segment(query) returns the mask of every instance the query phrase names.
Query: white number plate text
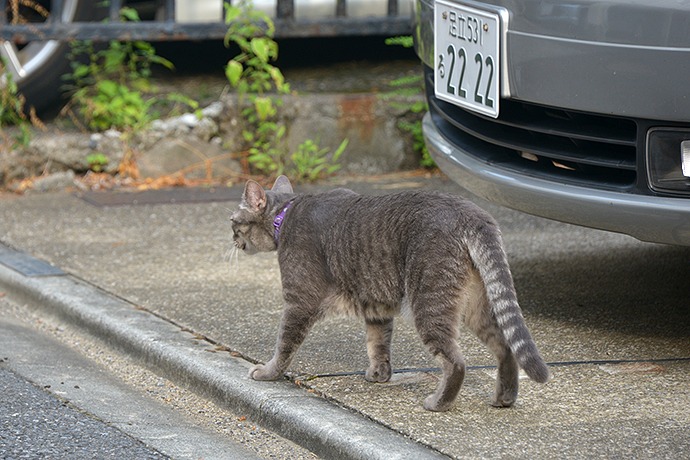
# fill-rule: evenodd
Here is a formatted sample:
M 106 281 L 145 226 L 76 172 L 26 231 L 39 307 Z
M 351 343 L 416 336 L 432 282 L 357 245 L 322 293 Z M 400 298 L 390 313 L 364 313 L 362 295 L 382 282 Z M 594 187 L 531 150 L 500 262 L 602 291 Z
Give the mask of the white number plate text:
M 435 64 L 435 94 L 437 98 L 495 118 L 499 115 L 499 88 L 500 66 L 499 41 L 500 37 L 500 22 L 498 14 L 440 0 L 436 0 L 434 12 Z

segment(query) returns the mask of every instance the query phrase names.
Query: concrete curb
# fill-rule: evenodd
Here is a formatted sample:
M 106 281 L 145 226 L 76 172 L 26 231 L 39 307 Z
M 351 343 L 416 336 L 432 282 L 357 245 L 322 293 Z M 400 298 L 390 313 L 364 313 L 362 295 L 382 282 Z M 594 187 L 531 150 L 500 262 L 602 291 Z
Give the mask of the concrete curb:
M 425 459 L 446 457 L 360 415 L 304 391 L 287 382 L 256 382 L 247 377 L 251 363 L 215 349 L 215 345 L 120 298 L 67 274 L 53 273 L 46 276 L 28 276 L 0 264 L 0 288 L 16 301 L 27 303 L 44 314 L 54 315 L 99 337 L 112 346 L 124 351 L 165 377 L 202 395 L 247 416 L 263 426 L 325 458 L 352 459 Z M 15 251 L 12 259 L 30 263 L 38 261 L 31 256 Z

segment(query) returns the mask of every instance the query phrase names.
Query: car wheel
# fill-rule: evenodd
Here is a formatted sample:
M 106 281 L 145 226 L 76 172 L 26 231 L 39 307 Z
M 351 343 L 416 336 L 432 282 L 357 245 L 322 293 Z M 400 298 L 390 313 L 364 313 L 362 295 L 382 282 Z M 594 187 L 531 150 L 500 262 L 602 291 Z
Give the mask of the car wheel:
M 8 41 L 0 41 L 0 56 L 4 65 L 0 79 L 0 86 L 6 84 L 8 74 L 15 81 L 21 94 L 25 97 L 27 108 L 32 106 L 39 112 L 48 108 L 59 101 L 64 83 L 62 76 L 71 71 L 68 56 L 70 45 L 66 42 L 51 40 L 18 45 Z M 100 2 L 88 0 L 63 0 L 62 22 L 66 23 L 78 21 L 96 21 L 103 18 L 104 8 L 99 6 Z M 19 2 L 19 20 L 24 22 L 45 22 L 50 15 L 52 2 L 48 0 L 27 2 Z M 7 19 L 10 24 L 15 20 L 11 2 L 7 3 Z

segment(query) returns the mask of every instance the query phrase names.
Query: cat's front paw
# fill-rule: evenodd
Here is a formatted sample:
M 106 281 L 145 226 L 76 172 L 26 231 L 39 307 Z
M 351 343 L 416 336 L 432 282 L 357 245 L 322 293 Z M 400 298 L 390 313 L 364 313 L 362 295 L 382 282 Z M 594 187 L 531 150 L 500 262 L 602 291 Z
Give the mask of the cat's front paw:
M 389 362 L 382 362 L 377 365 L 373 365 L 368 368 L 365 374 L 365 379 L 370 382 L 377 383 L 384 383 L 389 381 L 391 377 L 391 367 Z
M 516 395 L 509 395 L 505 396 L 501 395 L 496 395 L 491 401 L 491 405 L 498 408 L 511 407 L 513 406 L 516 400 Z
M 282 373 L 275 370 L 274 366 L 259 364 L 250 369 L 249 376 L 252 380 L 266 381 L 277 380 L 282 377 Z

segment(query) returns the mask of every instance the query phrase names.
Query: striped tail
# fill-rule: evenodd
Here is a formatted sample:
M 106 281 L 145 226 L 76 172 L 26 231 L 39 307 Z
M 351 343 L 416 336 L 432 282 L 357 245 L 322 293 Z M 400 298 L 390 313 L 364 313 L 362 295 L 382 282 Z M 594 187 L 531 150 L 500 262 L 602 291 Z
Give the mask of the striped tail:
M 466 232 L 467 247 L 471 258 L 483 281 L 491 311 L 503 333 L 505 338 L 519 365 L 532 380 L 541 383 L 547 382 L 550 377 L 550 372 L 539 352 L 524 321 L 520 307 L 518 303 L 513 281 L 506 255 L 502 245 L 502 239 L 497 225 L 491 220 Z

